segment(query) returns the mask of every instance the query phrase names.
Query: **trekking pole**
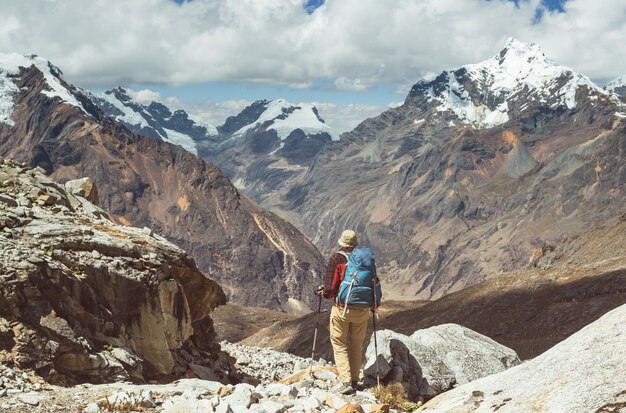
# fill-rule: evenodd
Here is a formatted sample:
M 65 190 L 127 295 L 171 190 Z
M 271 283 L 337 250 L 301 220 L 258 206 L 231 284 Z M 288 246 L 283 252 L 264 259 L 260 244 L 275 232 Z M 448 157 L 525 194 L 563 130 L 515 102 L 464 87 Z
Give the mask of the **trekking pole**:
M 311 359 L 312 359 L 310 367 L 309 375 L 313 378 L 313 367 L 316 344 L 316 341 L 319 323 L 320 313 L 321 311 L 322 297 L 320 294 L 319 298 L 318 307 L 316 318 L 316 324 L 314 334 L 312 352 Z
M 377 380 L 377 388 L 380 389 L 380 374 L 378 356 L 377 342 L 376 329 L 376 310 L 374 309 L 372 310 L 373 322 L 374 337 L 375 353 L 376 368 Z

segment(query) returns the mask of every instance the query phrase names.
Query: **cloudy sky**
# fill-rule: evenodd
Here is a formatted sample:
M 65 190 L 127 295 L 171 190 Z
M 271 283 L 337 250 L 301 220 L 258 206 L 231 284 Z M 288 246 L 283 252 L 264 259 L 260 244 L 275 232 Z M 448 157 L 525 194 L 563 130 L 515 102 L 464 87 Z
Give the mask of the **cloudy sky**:
M 445 70 L 484 60 L 502 49 L 508 36 L 539 44 L 547 56 L 586 75 L 601 84 L 626 72 L 626 0 L 217 0 L 0 0 L 0 52 L 34 53 L 46 57 L 63 70 L 66 78 L 81 87 L 103 90 L 119 85 L 132 88 L 140 99 L 158 98 L 173 106 L 185 108 L 217 125 L 254 100 L 284 98 L 292 102 L 315 102 L 329 125 L 342 131 L 350 129 L 360 121 L 402 101 L 413 83 Z

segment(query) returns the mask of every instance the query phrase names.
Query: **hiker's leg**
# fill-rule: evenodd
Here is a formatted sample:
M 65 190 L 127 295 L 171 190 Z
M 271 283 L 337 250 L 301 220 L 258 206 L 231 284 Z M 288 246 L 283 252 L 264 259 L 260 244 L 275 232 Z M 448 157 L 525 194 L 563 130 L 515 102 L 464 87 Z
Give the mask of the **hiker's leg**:
M 347 344 L 347 337 L 349 329 L 349 324 L 346 318 L 342 317 L 342 310 L 336 306 L 333 306 L 331 311 L 330 320 L 330 338 L 333 349 L 335 361 L 339 374 L 339 379 L 343 382 L 350 382 L 350 367 Z
M 349 358 L 351 377 L 351 381 L 358 381 L 361 367 L 364 341 L 368 323 L 370 311 L 369 309 L 354 309 L 350 311 L 350 326 L 349 349 Z

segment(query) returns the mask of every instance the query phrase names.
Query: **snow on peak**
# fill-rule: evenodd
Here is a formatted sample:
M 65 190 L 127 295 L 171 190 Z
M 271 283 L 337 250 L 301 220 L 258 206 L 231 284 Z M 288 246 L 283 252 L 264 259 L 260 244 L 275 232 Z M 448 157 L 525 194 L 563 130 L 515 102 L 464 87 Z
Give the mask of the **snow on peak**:
M 145 130 L 150 130 L 162 140 L 181 146 L 188 151 L 197 155 L 197 144 L 193 137 L 217 136 L 218 132 L 216 127 L 196 116 L 189 114 L 182 110 L 173 111 L 160 101 L 145 97 L 158 96 L 158 94 L 151 94 L 144 91 L 138 92 L 119 86 L 112 90 L 92 96 L 99 106 L 103 107 L 102 102 L 106 102 L 111 107 L 103 108 L 114 119 L 125 124 L 138 133 L 145 133 Z M 207 132 L 198 131 L 198 128 L 203 128 Z
M 443 80 L 447 83 L 443 87 L 432 85 L 426 92 L 430 99 L 439 101 L 438 110 L 442 112 L 450 110 L 463 122 L 473 125 L 478 128 L 487 128 L 501 124 L 509 120 L 509 111 L 512 102 L 522 99 L 540 101 L 554 107 L 564 106 L 571 110 L 577 106 L 575 96 L 578 88 L 585 86 L 591 90 L 604 94 L 603 90 L 586 77 L 566 67 L 556 65 L 544 55 L 539 46 L 533 43 L 526 43 L 510 37 L 501 52 L 482 62 L 464 66 L 449 73 L 445 72 L 432 83 Z M 472 89 L 472 97 L 467 89 Z
M 294 129 L 301 129 L 305 134 L 310 135 L 324 133 L 329 134 L 333 140 L 339 140 L 339 133 L 324 123 L 319 116 L 317 110 L 314 105 L 307 103 L 303 103 L 296 105 L 289 102 L 284 99 L 278 99 L 273 101 L 267 102 L 265 104 L 266 109 L 256 121 L 243 127 L 233 134 L 240 137 L 250 130 L 267 122 L 272 122 L 267 129 L 272 129 L 276 131 L 281 140 L 285 140 Z
M 0 123 L 4 123 L 12 126 L 14 123 L 10 116 L 14 109 L 14 99 L 19 90 L 11 78 L 20 74 L 20 68 L 27 68 L 34 66 L 42 73 L 48 86 L 49 90 L 43 90 L 42 93 L 50 97 L 58 97 L 64 102 L 77 107 L 81 109 L 85 114 L 90 115 L 76 98 L 62 83 L 62 73 L 60 69 L 50 63 L 48 60 L 35 55 L 26 56 L 15 53 L 4 54 L 0 52 Z
M 606 90 L 610 92 L 614 92 L 618 89 L 626 89 L 626 75 L 622 75 L 614 79 L 608 83 L 605 87 Z

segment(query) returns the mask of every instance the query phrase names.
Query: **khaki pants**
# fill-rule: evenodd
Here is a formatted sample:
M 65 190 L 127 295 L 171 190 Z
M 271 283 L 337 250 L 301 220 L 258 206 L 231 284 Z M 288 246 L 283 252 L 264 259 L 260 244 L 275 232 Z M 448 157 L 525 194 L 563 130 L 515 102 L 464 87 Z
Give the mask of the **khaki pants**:
M 369 308 L 350 308 L 344 318 L 342 315 L 344 309 L 333 305 L 331 312 L 330 319 L 330 339 L 333 347 L 335 362 L 339 373 L 339 377 L 342 382 L 358 381 L 361 367 L 363 346 L 370 312 Z

